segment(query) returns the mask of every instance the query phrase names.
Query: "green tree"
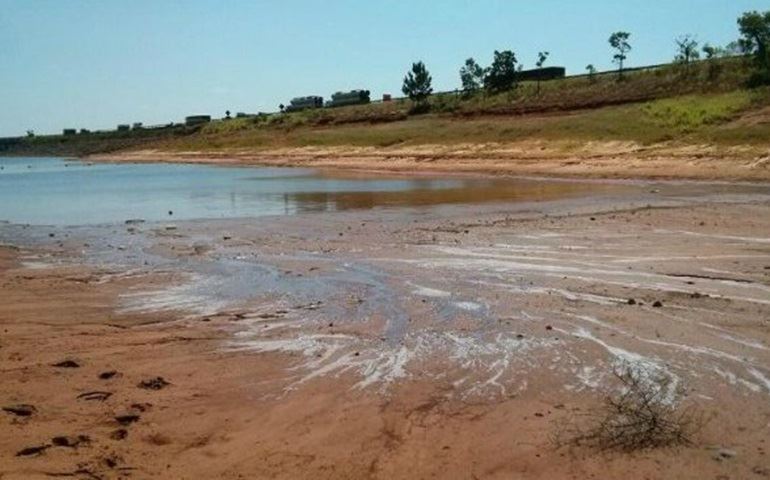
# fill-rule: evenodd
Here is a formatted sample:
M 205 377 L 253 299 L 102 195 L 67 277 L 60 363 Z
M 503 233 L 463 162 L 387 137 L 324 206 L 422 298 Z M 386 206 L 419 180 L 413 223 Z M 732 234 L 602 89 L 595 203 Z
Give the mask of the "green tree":
M 674 40 L 677 47 L 677 54 L 674 60 L 685 65 L 689 65 L 691 61 L 697 60 L 701 57 L 698 50 L 699 42 L 692 36 L 688 34 L 679 37 Z
M 536 63 L 537 68 L 541 71 L 551 52 L 546 51 L 542 51 L 538 53 L 538 60 Z M 541 80 L 540 75 L 541 72 L 539 72 L 537 80 L 537 92 L 539 96 L 540 90 L 540 84 Z
M 464 66 L 460 69 L 460 77 L 461 79 L 463 92 L 465 96 L 470 96 L 477 92 L 482 87 L 484 79 L 484 69 L 472 58 L 468 58 L 465 62 Z
M 711 60 L 717 58 L 722 55 L 723 49 L 717 46 L 714 46 L 709 43 L 707 43 L 701 48 L 707 60 Z
M 417 104 L 424 104 L 428 97 L 433 92 L 432 85 L 432 78 L 425 65 L 421 60 L 412 64 L 412 68 L 404 78 L 402 92 Z
M 713 81 L 717 79 L 721 73 L 722 67 L 718 60 L 721 57 L 725 55 L 725 51 L 720 47 L 714 46 L 708 43 L 703 46 L 702 50 L 705 56 L 708 66 L 708 79 Z
M 515 53 L 509 50 L 503 51 L 494 51 L 494 59 L 491 67 L 487 69 L 484 79 L 484 86 L 490 93 L 500 93 L 511 89 L 516 86 L 517 72 L 516 66 L 517 62 Z
M 593 83 L 596 80 L 596 76 L 597 70 L 593 64 L 589 64 L 585 67 L 588 75 L 589 81 Z
M 628 54 L 632 49 L 629 41 L 631 34 L 627 32 L 619 31 L 611 35 L 608 41 L 612 48 L 617 51 L 613 57 L 613 62 L 619 64 L 619 78 L 623 78 L 623 69 L 625 60 L 628 58 Z
M 770 69 L 770 11 L 762 13 L 755 11 L 744 13 L 738 20 L 739 29 L 742 36 L 739 43 L 743 52 L 754 56 L 755 62 L 762 72 L 767 74 Z

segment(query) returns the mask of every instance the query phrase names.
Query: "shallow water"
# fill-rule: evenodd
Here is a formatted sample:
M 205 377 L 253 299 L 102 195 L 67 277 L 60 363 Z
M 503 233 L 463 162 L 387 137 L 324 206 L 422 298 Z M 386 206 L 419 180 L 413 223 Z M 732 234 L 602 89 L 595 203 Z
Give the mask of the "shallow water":
M 38 225 L 84 225 L 114 223 L 137 218 L 149 221 L 249 217 L 383 207 L 417 207 L 444 204 L 544 200 L 592 193 L 610 186 L 576 182 L 426 177 L 337 176 L 309 169 L 253 167 L 239 168 L 181 164 L 95 164 L 56 158 L 13 158 L 0 158 L 0 221 Z

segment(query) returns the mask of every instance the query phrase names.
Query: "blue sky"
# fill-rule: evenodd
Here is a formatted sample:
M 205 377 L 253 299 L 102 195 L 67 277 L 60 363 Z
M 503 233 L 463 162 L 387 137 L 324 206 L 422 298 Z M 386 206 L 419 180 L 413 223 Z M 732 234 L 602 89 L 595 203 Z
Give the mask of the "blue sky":
M 723 45 L 737 38 L 736 18 L 744 11 L 770 9 L 768 0 L 668 0 L 664 1 L 594 0 L 451 0 L 434 1 L 318 0 L 229 1 L 221 0 L 0 0 L 0 136 L 23 134 L 28 128 L 40 133 L 58 132 L 63 127 L 99 129 L 137 121 L 152 124 L 181 120 L 186 114 L 201 113 L 222 116 L 225 110 L 253 112 L 277 110 L 277 105 L 297 95 L 318 94 L 326 97 L 338 90 L 368 87 L 377 98 L 384 92 L 399 94 L 403 76 L 413 60 L 423 59 L 433 75 L 435 90 L 453 89 L 459 85 L 458 69 L 468 56 L 488 65 L 494 49 L 513 49 L 527 68 L 534 64 L 538 50 L 550 50 L 549 65 L 565 65 L 570 73 L 582 72 L 589 62 L 604 70 L 612 65 L 607 39 L 613 30 L 631 31 L 630 66 L 666 62 L 674 56 L 674 37 L 690 32 L 701 40 Z

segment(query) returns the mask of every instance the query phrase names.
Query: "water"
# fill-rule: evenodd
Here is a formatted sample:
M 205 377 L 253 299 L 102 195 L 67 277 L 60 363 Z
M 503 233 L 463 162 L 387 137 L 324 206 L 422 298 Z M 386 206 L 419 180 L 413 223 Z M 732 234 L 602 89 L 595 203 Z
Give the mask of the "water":
M 564 182 L 425 177 L 416 178 L 349 175 L 332 175 L 309 169 L 248 167 L 240 168 L 177 164 L 95 164 L 56 158 L 18 158 L 0 158 L 0 221 L 37 225 L 88 225 L 115 223 L 137 218 L 147 221 L 250 217 L 382 207 L 427 206 L 436 204 L 545 199 L 597 192 L 598 185 Z

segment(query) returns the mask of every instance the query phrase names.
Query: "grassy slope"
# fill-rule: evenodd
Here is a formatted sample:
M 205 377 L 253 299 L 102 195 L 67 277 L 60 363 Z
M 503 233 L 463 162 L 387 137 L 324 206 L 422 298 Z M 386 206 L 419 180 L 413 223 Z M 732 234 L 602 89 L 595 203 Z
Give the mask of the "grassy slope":
M 731 128 L 730 121 L 744 113 L 768 105 L 770 101 L 767 91 L 739 90 L 727 93 L 690 95 L 634 104 L 548 115 L 531 114 L 522 116 L 480 116 L 468 118 L 440 115 L 426 115 L 389 123 L 366 124 L 274 126 L 255 126 L 241 120 L 213 124 L 197 134 L 163 143 L 164 148 L 180 150 L 259 149 L 310 146 L 337 146 L 341 145 L 386 147 L 398 145 L 482 143 L 505 143 L 528 139 L 592 141 L 634 141 L 646 144 L 674 140 L 686 142 L 729 144 L 754 143 L 767 143 L 770 138 L 770 123 L 760 123 Z
M 543 83 L 539 95 L 534 84 L 521 85 L 516 91 L 495 96 L 478 95 L 465 100 L 453 94 L 434 96 L 431 100 L 431 115 L 408 116 L 409 102 L 403 101 L 330 110 L 311 111 L 259 119 L 240 119 L 213 122 L 194 135 L 162 143 L 162 148 L 179 150 L 264 149 L 286 147 L 347 145 L 384 147 L 400 145 L 471 143 L 506 143 L 526 139 L 565 140 L 634 141 L 646 144 L 667 141 L 728 144 L 767 143 L 770 136 L 770 124 L 759 122 L 730 127 L 734 120 L 744 114 L 770 105 L 770 94 L 767 89 L 749 90 L 742 88 L 749 72 L 741 61 L 730 59 L 720 65 L 721 73 L 716 81 L 708 79 L 708 64 L 700 64 L 686 71 L 679 67 L 629 74 L 625 82 L 618 82 L 614 75 L 595 79 L 575 78 Z
M 480 94 L 466 100 L 454 94 L 434 95 L 431 99 L 431 114 L 409 116 L 410 101 L 401 101 L 213 122 L 199 129 L 177 129 L 171 132 L 66 137 L 56 136 L 35 138 L 20 145 L 22 153 L 83 154 L 129 149 L 154 148 L 174 151 L 246 149 L 254 150 L 310 146 L 408 146 L 425 144 L 506 143 L 529 139 L 571 141 L 633 141 L 645 144 L 667 141 L 728 145 L 745 144 L 766 145 L 770 136 L 770 113 L 764 110 L 770 105 L 769 89 L 746 90 L 742 87 L 751 72 L 741 59 L 727 59 L 716 65 L 720 72 L 716 79 L 709 78 L 709 64 L 704 62 L 688 69 L 674 67 L 628 74 L 625 81 L 619 82 L 614 74 L 593 78 L 572 78 L 542 83 L 539 94 L 534 84 L 522 84 L 514 91 L 494 96 Z M 739 120 L 757 111 L 764 111 L 751 121 Z

